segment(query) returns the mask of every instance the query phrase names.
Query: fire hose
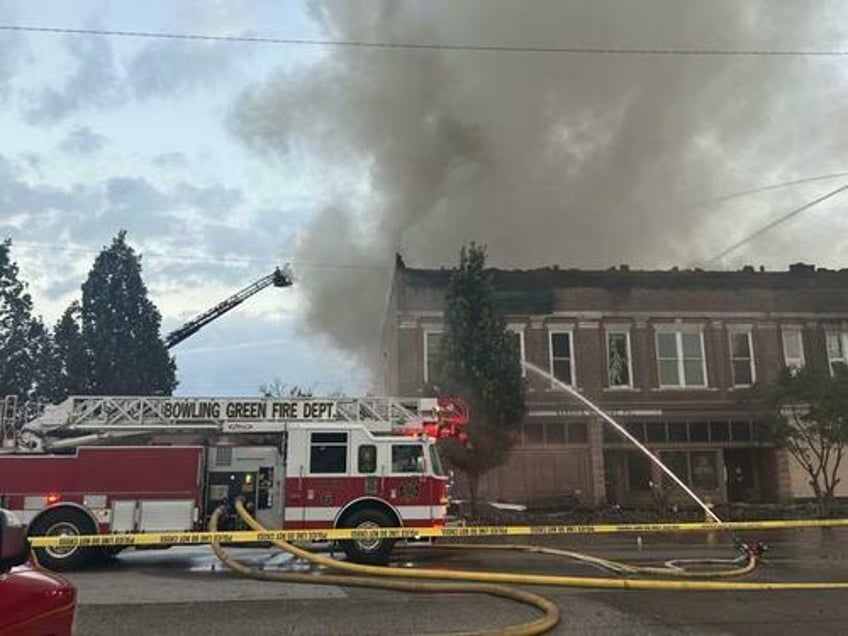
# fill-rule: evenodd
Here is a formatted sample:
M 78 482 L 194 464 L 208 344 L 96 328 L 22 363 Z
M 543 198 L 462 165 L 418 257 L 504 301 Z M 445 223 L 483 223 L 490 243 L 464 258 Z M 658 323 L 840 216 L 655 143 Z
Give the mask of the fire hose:
M 512 600 L 535 607 L 543 612 L 544 616 L 523 624 L 493 630 L 466 632 L 466 636 L 528 636 L 546 633 L 559 622 L 560 612 L 557 604 L 539 595 L 512 588 L 488 584 L 446 583 L 424 583 L 383 579 L 385 574 L 362 572 L 371 576 L 317 575 L 298 573 L 272 572 L 251 568 L 234 559 L 217 543 L 213 542 L 211 546 L 219 560 L 232 570 L 253 579 L 279 582 L 335 585 L 417 593 L 478 593 Z M 320 563 L 325 558 L 282 541 L 274 541 L 275 545 L 288 553 L 315 563 Z M 236 505 L 239 513 L 246 522 L 262 528 L 247 512 L 239 500 Z M 215 531 L 223 509 L 219 507 L 214 511 L 209 524 L 211 531 Z M 332 559 L 325 559 L 332 563 L 340 563 Z M 398 572 L 391 572 L 388 576 L 396 576 Z M 454 633 L 460 636 L 464 633 Z
M 661 575 L 677 577 L 724 578 L 746 575 L 756 569 L 757 561 L 752 555 L 758 555 L 759 545 L 752 548 L 741 546 L 744 552 L 741 556 L 731 559 L 680 559 L 666 561 L 663 567 L 641 566 L 602 558 L 578 552 L 525 544 L 484 544 L 440 543 L 436 546 L 425 545 L 417 546 L 406 546 L 406 548 L 443 550 L 518 551 L 564 557 L 581 562 L 618 575 Z M 685 569 L 693 566 L 718 566 L 730 569 Z

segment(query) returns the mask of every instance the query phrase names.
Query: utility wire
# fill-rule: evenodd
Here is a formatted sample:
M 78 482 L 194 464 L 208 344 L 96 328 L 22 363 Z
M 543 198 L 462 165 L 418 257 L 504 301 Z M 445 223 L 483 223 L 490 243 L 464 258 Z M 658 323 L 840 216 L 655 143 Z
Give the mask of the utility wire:
M 496 53 L 561 54 L 584 55 L 643 56 L 710 56 L 735 57 L 848 57 L 848 50 L 836 49 L 827 50 L 805 49 L 747 49 L 628 47 L 594 47 L 543 45 L 460 44 L 427 42 L 388 42 L 348 39 L 292 38 L 258 35 L 220 35 L 158 31 L 76 28 L 27 25 L 0 25 L 0 31 L 73 35 L 108 36 L 139 38 L 301 46 L 327 46 L 348 48 L 425 50 Z
M 727 255 L 740 247 L 764 234 L 775 227 L 828 199 L 833 197 L 848 189 L 848 183 L 818 198 L 790 211 L 777 219 L 770 222 L 732 245 L 714 257 L 705 262 L 710 263 L 714 263 L 720 260 Z

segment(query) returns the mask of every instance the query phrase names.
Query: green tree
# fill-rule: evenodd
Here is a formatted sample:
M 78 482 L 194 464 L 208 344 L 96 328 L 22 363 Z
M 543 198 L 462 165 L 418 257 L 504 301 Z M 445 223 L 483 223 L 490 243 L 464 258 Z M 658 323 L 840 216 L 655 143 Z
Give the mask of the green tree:
M 785 369 L 777 379 L 765 388 L 765 396 L 774 418 L 773 441 L 786 450 L 805 472 L 819 507 L 819 512 L 824 515 L 828 514 L 833 504 L 835 490 L 840 481 L 838 474 L 848 436 L 848 367 L 838 363 L 831 374 L 808 367 L 800 370 Z
M 22 400 L 43 398 L 50 386 L 52 366 L 52 343 L 40 317 L 33 316 L 33 305 L 31 297 L 26 291 L 26 284 L 18 278 L 19 268 L 11 257 L 11 240 L 0 241 L 0 395 L 15 395 Z
M 90 358 L 83 343 L 80 324 L 81 318 L 81 308 L 79 302 L 74 301 L 66 310 L 55 326 L 53 332 L 54 349 L 57 368 L 56 387 L 53 397 L 54 401 L 60 401 L 69 395 L 88 393 L 86 384 L 89 374 L 89 369 Z
M 486 247 L 473 244 L 461 249 L 459 264 L 450 277 L 446 295 L 444 330 L 440 340 L 436 381 L 432 388 L 435 392 L 457 396 L 466 401 L 470 409 L 469 444 L 463 445 L 454 439 L 444 442 L 443 450 L 447 461 L 467 476 L 471 499 L 472 513 L 476 513 L 478 484 L 481 476 L 503 462 L 516 437 L 515 433 L 525 413 L 525 387 L 522 375 L 519 346 L 514 334 L 508 331 L 504 319 L 496 309 L 494 284 L 490 273 L 485 270 Z
M 86 354 L 85 377 L 79 385 L 88 393 L 133 395 L 170 394 L 176 386 L 175 365 L 160 337 L 161 315 L 149 298 L 141 274 L 141 259 L 126 242 L 126 233 L 122 230 L 113 240 L 112 244 L 98 255 L 86 281 L 82 286 L 81 323 L 82 346 Z

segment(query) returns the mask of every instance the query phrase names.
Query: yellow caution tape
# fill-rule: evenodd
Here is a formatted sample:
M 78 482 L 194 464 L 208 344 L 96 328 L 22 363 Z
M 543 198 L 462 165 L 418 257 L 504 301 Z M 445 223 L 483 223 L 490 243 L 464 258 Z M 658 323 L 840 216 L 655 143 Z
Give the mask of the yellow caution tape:
M 221 543 L 266 543 L 275 541 L 298 542 L 321 542 L 341 540 L 452 538 L 594 534 L 711 532 L 730 530 L 764 530 L 837 527 L 848 527 L 848 519 L 814 519 L 810 520 L 783 520 L 722 522 L 626 524 L 513 526 L 454 526 L 415 528 L 392 528 L 300 530 L 209 532 L 178 532 L 37 537 L 30 537 L 31 547 L 70 547 L 175 545 Z

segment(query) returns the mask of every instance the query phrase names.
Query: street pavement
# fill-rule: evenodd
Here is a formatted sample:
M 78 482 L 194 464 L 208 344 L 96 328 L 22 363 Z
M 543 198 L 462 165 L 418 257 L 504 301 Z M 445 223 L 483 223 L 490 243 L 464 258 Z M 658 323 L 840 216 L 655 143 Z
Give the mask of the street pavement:
M 428 634 L 491 629 L 534 619 L 536 611 L 509 601 L 475 594 L 463 595 L 408 594 L 324 585 L 269 583 L 242 578 L 220 565 L 207 546 L 198 546 L 159 551 L 128 551 L 98 567 L 69 575 L 79 589 L 78 634 L 147 634 Z M 742 592 L 618 591 L 536 587 L 528 589 L 556 601 L 562 612 L 562 623 L 551 633 L 590 634 L 841 634 L 848 630 L 848 591 Z M 779 581 L 848 581 L 848 531 L 812 529 L 759 535 L 770 547 L 763 565 L 742 580 Z M 726 537 L 644 535 L 640 544 L 633 536 L 597 537 L 547 537 L 542 544 L 640 564 L 657 564 L 672 558 L 729 558 L 736 555 Z M 399 568 L 411 567 L 594 576 L 605 575 L 594 568 L 560 557 L 516 552 L 449 550 L 437 546 L 398 551 L 392 565 Z M 270 549 L 232 548 L 232 555 L 255 568 L 313 573 L 318 581 L 322 573 Z

